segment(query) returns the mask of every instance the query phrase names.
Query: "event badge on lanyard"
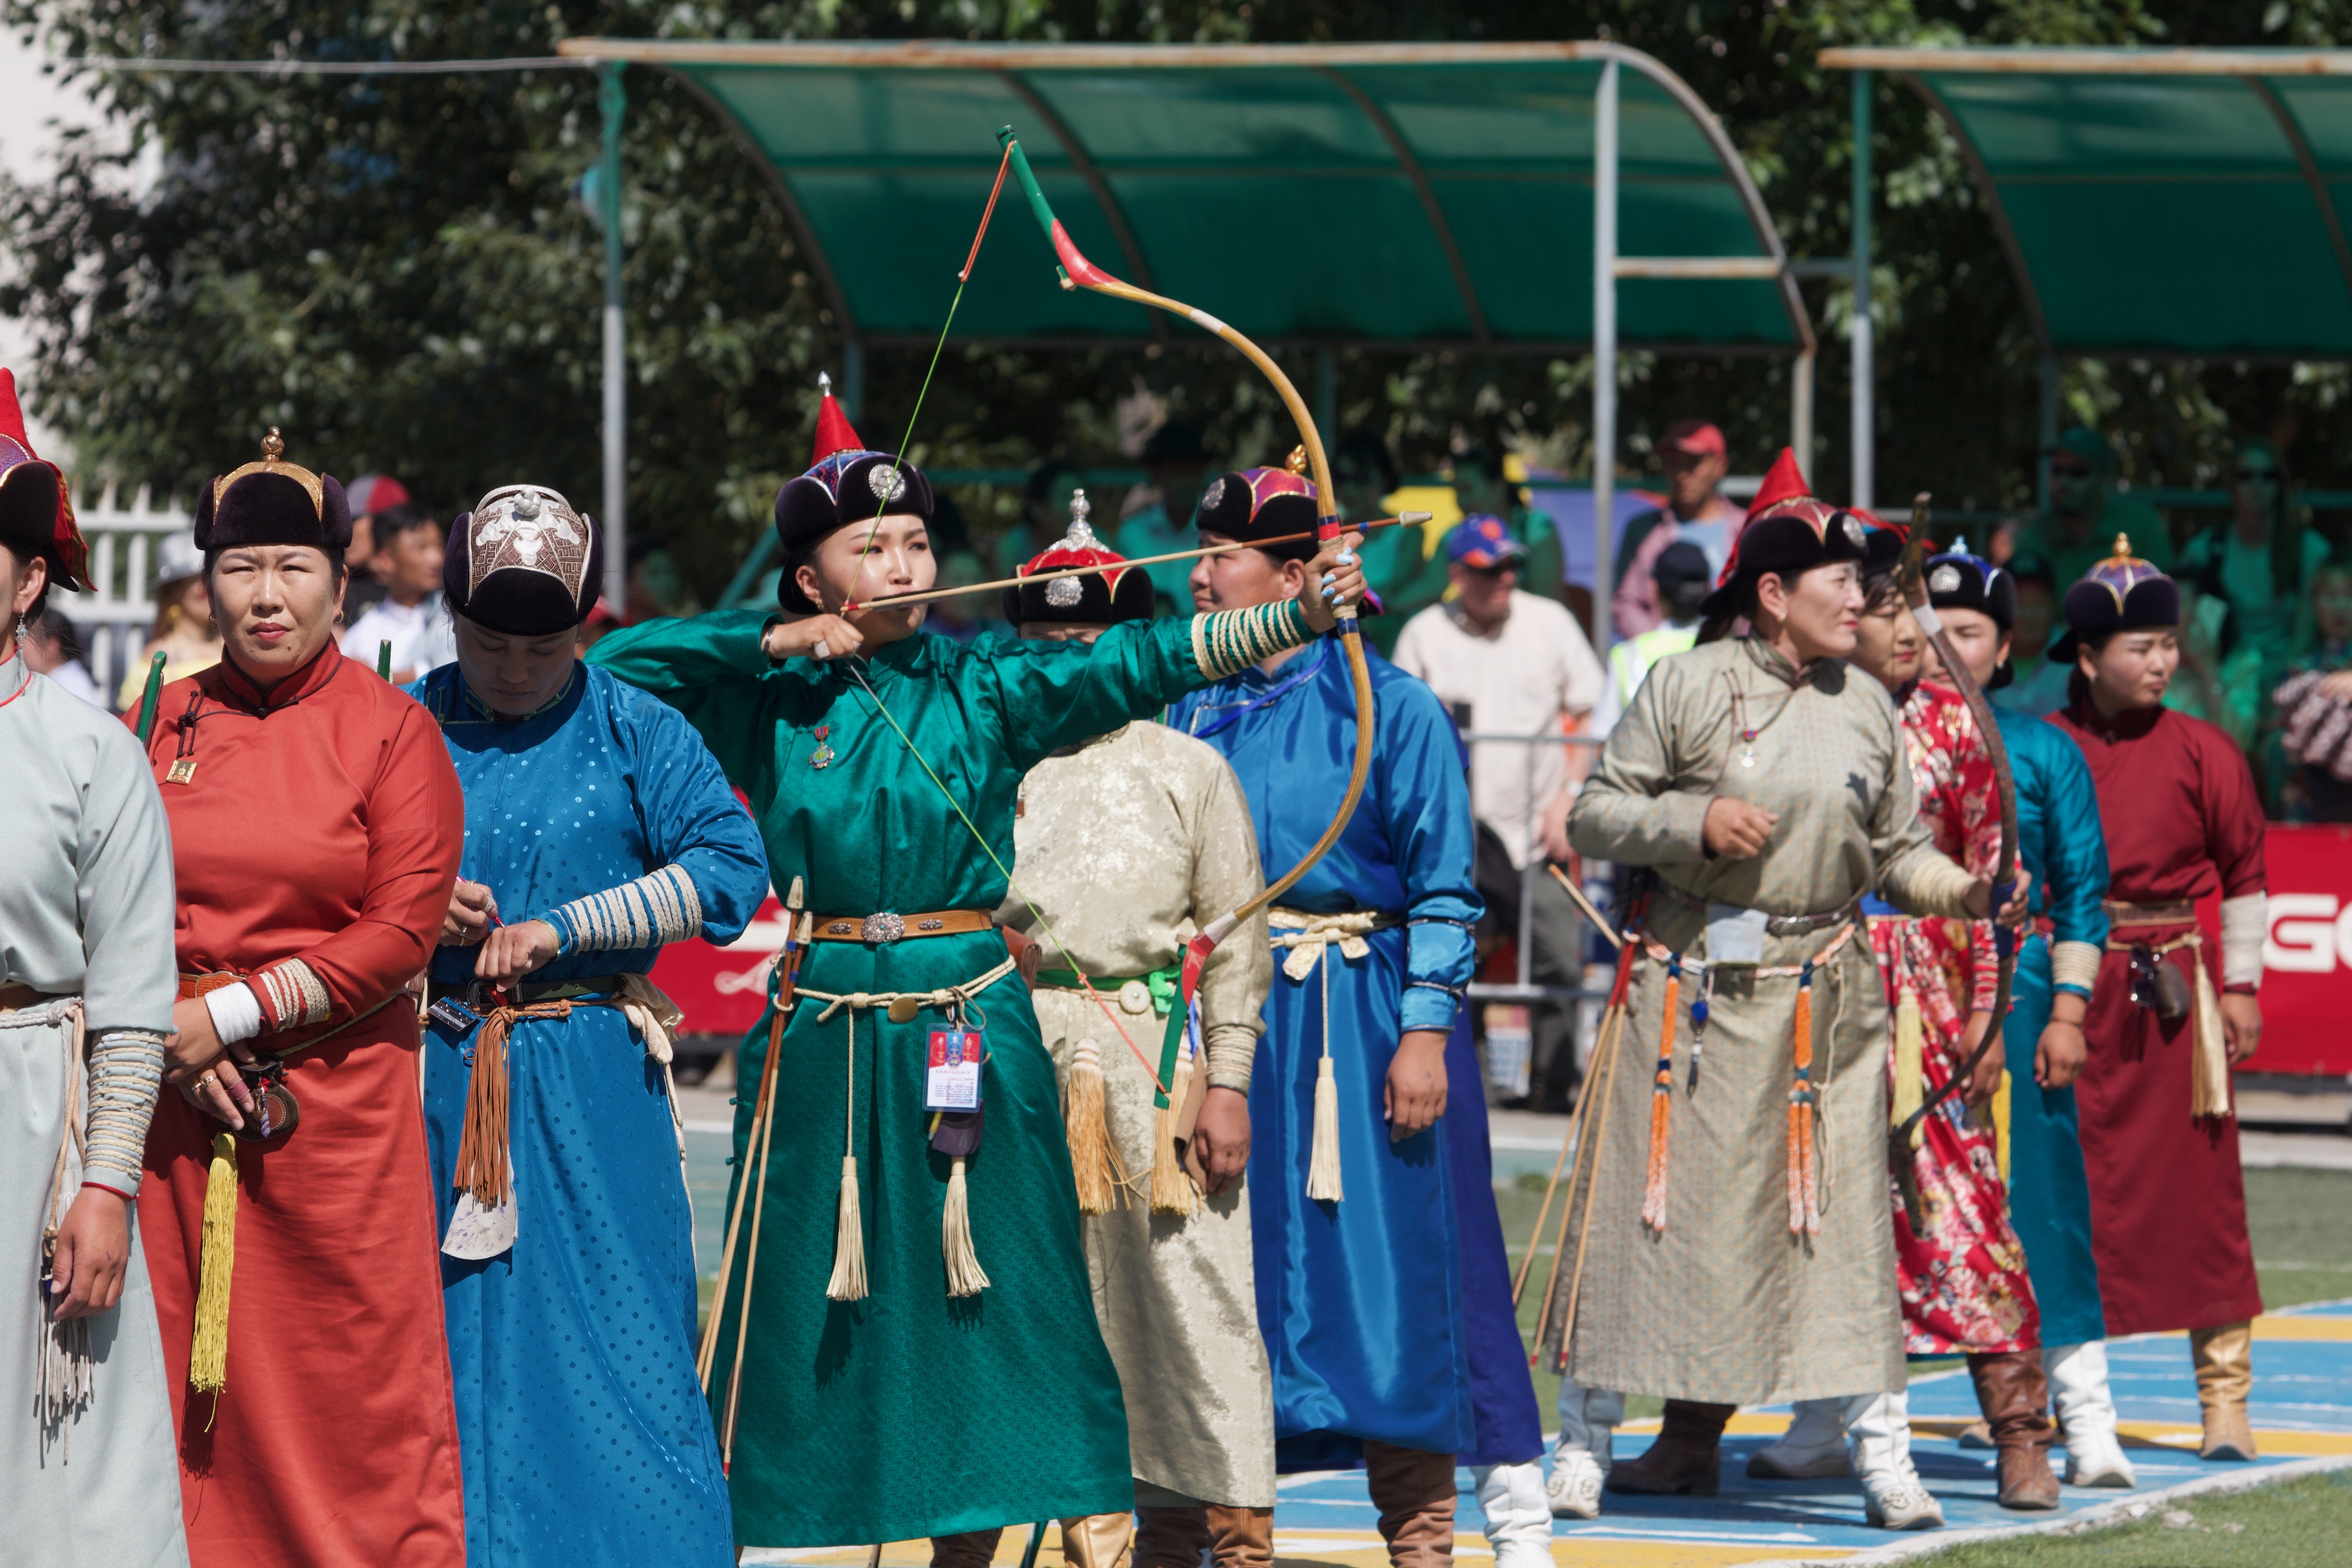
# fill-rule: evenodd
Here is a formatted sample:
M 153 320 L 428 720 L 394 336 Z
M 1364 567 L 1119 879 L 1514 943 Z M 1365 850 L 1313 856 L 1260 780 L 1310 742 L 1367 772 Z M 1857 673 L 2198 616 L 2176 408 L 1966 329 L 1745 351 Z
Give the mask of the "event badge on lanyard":
M 982 1065 L 985 1053 L 984 1037 L 980 1031 L 961 1028 L 941 1028 L 929 1033 L 924 1109 L 926 1112 L 972 1112 L 982 1108 Z

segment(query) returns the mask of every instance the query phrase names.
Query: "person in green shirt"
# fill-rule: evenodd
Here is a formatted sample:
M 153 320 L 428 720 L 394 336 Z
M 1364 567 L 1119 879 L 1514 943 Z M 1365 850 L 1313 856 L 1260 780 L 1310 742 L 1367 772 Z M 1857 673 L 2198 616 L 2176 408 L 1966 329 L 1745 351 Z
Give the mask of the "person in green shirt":
M 1549 514 L 1533 510 L 1526 504 L 1524 488 L 1509 480 L 1506 473 L 1507 455 L 1498 448 L 1480 446 L 1457 454 L 1453 460 L 1453 481 L 1459 504 L 1465 515 L 1486 513 L 1502 518 L 1513 534 L 1524 543 L 1528 552 L 1519 579 L 1523 589 L 1557 601 L 1563 599 L 1564 558 L 1557 524 Z M 1589 621 L 1589 616 L 1580 614 L 1580 619 Z
M 783 618 L 749 609 L 647 623 L 606 637 L 591 659 L 682 711 L 751 802 L 777 888 L 803 885 L 814 924 L 792 1010 L 754 1026 L 740 1052 L 742 1081 L 758 1084 L 772 1047 L 782 1134 L 751 1151 L 755 1096 L 738 1109 L 733 1142 L 745 1240 L 718 1302 L 710 1389 L 730 1468 L 736 1539 L 744 1545 L 827 1546 L 934 1538 L 935 1563 L 977 1568 L 1003 1524 L 1127 1511 L 1134 1499 L 1120 1384 L 1095 1320 L 1054 1065 L 992 913 L 1008 895 L 1017 790 L 1024 773 L 1052 752 L 1106 732 L 1334 626 L 1331 605 L 1361 597 L 1352 535 L 1309 563 L 1299 596 L 1221 614 L 1123 623 L 1089 644 L 919 637 L 924 608 L 871 603 L 932 585 L 930 484 L 917 467 L 865 447 L 828 399 L 813 467 L 778 495 Z M 978 1036 L 977 1108 L 949 1116 L 933 1110 L 971 1103 L 972 1082 L 949 1071 Z M 742 1208 L 741 1173 L 754 1168 L 767 1201 Z M 740 1397 L 729 1396 L 742 1333 Z
M 2051 505 L 2015 531 L 2011 554 L 2034 556 L 2048 565 L 2056 583 L 2070 585 L 2115 553 L 2117 533 L 2130 536 L 2132 554 L 2168 572 L 2173 558 L 2169 535 L 2161 518 L 2148 502 L 2114 489 L 2116 465 L 2113 449 L 2105 435 L 2080 426 L 2067 430 L 2049 451 Z
M 2226 658 L 2251 647 L 2259 659 L 2259 679 L 2266 684 L 2284 674 L 2296 647 L 2306 582 L 2329 552 L 2326 540 L 2310 526 L 2308 511 L 2292 497 L 2276 447 L 2267 439 L 2255 438 L 2241 443 L 2233 463 L 2231 515 L 2197 533 L 2180 553 L 2178 578 L 2195 581 L 2202 594 L 2229 606 L 2220 630 L 2220 651 Z

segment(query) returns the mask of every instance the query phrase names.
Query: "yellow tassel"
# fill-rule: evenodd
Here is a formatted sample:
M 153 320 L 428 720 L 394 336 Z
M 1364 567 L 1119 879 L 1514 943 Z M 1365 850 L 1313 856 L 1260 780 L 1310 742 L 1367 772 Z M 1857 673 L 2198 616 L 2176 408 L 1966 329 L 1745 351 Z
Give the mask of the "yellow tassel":
M 1065 1088 L 1065 1126 L 1079 1207 L 1084 1215 L 1103 1215 L 1118 1206 L 1121 1194 L 1117 1153 L 1110 1142 L 1106 1123 L 1105 1088 L 1098 1050 L 1091 1040 L 1082 1040 L 1074 1047 Z
M 1185 1170 L 1176 1140 L 1176 1121 L 1189 1096 L 1193 1063 L 1187 1058 L 1180 1059 L 1171 1086 L 1170 1105 L 1156 1111 L 1155 1130 L 1156 1148 L 1150 1180 L 1150 1205 L 1152 1212 L 1188 1217 L 1199 1210 L 1202 1194 Z
M 991 1282 L 978 1262 L 971 1233 L 965 1157 L 954 1157 L 943 1208 L 943 1247 L 949 1296 L 960 1298 L 973 1296 L 987 1289 Z
M 825 1294 L 830 1300 L 853 1301 L 865 1299 L 868 1292 L 864 1250 L 856 1161 L 854 1156 L 844 1156 L 838 1203 L 835 1259 Z
M 2005 1187 L 2009 1183 L 2011 1167 L 2011 1077 L 2005 1068 L 1990 1105 L 1996 1139 L 1998 1169 Z
M 198 1289 L 191 1357 L 190 1383 L 196 1391 L 217 1394 L 226 1388 L 226 1333 L 234 1258 L 238 1179 L 236 1140 L 232 1132 L 222 1131 L 215 1133 L 203 1215 Z
M 1899 1126 L 1920 1109 L 1925 1100 L 1924 1071 L 1924 1025 L 1916 994 L 1906 987 L 1900 995 L 1895 1012 L 1894 1039 L 1894 1062 L 1895 1080 L 1891 1110 L 1893 1124 Z M 1924 1123 L 1913 1127 L 1910 1135 L 1911 1147 L 1916 1149 L 1924 1143 Z
M 2219 999 L 2210 973 L 2193 949 L 2189 956 L 2197 983 L 2193 1022 L 2191 1097 L 2190 1111 L 2193 1117 L 2226 1117 L 2231 1114 L 2230 1073 L 2226 1051 L 2226 1040 L 2219 1008 Z
M 1311 1201 L 1338 1203 L 1342 1199 L 1337 1094 L 1332 1058 L 1327 1054 L 1319 1059 L 1314 1099 L 1313 1129 L 1307 1194 Z
M 1672 1083 L 1672 1052 L 1678 1021 L 1680 970 L 1678 958 L 1669 960 L 1663 996 L 1661 1037 L 1654 1076 L 1642 1219 L 1652 1230 L 1662 1233 L 1666 1226 L 1669 1171 L 1670 1106 Z

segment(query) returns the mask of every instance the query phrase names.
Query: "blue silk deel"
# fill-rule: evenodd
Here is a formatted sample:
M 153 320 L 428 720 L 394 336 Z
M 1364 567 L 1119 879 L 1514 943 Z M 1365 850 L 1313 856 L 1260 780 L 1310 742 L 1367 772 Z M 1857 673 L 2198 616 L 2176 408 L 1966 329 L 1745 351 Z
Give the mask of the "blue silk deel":
M 2094 780 L 2074 742 L 2057 727 L 2030 714 L 1997 709 L 1995 717 L 2009 752 L 2017 795 L 2021 861 L 2033 877 L 2032 909 L 2051 921 L 2051 936 L 2033 935 L 2020 946 L 2011 1013 L 2003 1026 L 2003 1049 L 2010 1076 L 2010 1200 L 2012 1224 L 2024 1249 L 2045 1345 L 2065 1345 L 2105 1337 L 2105 1319 L 2092 1241 L 2090 1200 L 2073 1086 L 2045 1090 L 2034 1079 L 2035 1051 L 2053 1008 L 2050 941 L 2105 943 L 2109 923 L 2103 905 L 2108 883 L 2107 859 Z
M 1484 908 L 1472 882 L 1473 832 L 1467 784 L 1452 724 L 1432 691 L 1366 648 L 1374 684 L 1376 753 L 1361 803 L 1336 845 L 1280 902 L 1311 914 L 1374 910 L 1402 915 L 1411 923 L 1370 933 L 1366 957 L 1345 959 L 1335 943 L 1303 983 L 1282 974 L 1280 950 L 1250 1096 L 1254 1138 L 1250 1174 L 1258 1318 L 1272 1366 L 1278 1469 L 1292 1471 L 1359 1463 L 1364 1440 L 1453 1455 L 1473 1449 L 1476 1433 L 1449 1148 L 1454 1118 L 1392 1143 L 1383 1116 L 1384 1079 L 1404 1029 L 1452 1030 L 1474 960 L 1469 925 Z M 1327 637 L 1267 676 L 1254 668 L 1175 702 L 1169 721 L 1226 754 L 1250 803 L 1262 861 L 1272 876 L 1296 863 L 1327 826 L 1346 788 L 1356 736 L 1352 682 L 1341 651 Z M 1328 1034 L 1339 1090 L 1342 1201 L 1307 1199 L 1316 1079 Z
M 1528 1351 L 1517 1326 L 1506 1241 L 1494 1196 L 1493 1162 L 1483 1072 L 1475 1053 L 1468 1009 L 1465 1006 L 1449 1036 L 1446 1055 L 1449 1090 L 1446 1114 L 1449 1173 L 1461 1251 L 1463 1314 L 1475 1429 L 1474 1445 L 1458 1456 L 1463 1467 L 1521 1463 L 1538 1459 L 1543 1452 L 1541 1419 L 1532 1384 Z
M 509 1251 L 482 1261 L 441 1258 L 461 1456 L 470 1568 L 573 1568 L 658 1562 L 725 1568 L 735 1561 L 729 1494 L 694 1364 L 697 1295 L 690 1214 L 664 1073 L 618 1010 L 588 1005 L 562 1018 L 519 1020 L 509 1039 L 509 1136 L 519 1234 Z M 706 937 L 723 943 L 742 932 L 768 889 L 767 863 L 753 826 L 700 740 L 678 713 L 601 670 L 578 666 L 562 698 L 524 721 L 498 721 L 471 700 L 452 664 L 407 688 L 438 720 L 466 795 L 467 829 L 460 876 L 488 886 L 509 924 L 676 863 L 692 879 Z M 440 1220 L 446 1229 L 455 1205 L 454 1172 L 467 1099 L 473 1039 L 436 1022 L 425 1037 L 425 1107 Z M 658 948 L 569 953 L 529 976 L 534 984 L 648 971 Z M 431 967 L 435 994 L 456 993 L 472 979 L 478 948 L 442 946 Z

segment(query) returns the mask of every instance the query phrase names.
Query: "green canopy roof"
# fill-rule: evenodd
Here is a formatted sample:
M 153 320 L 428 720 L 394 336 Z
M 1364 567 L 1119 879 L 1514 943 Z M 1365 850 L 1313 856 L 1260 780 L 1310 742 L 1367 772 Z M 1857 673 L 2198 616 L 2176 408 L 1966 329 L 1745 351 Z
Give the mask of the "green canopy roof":
M 2266 50 L 2022 49 L 1838 49 L 1823 53 L 1824 66 L 1894 72 L 1916 89 L 1959 139 L 1990 205 L 2045 353 L 2326 358 L 2352 354 L 2352 251 L 2347 248 L 2345 206 L 2352 187 L 2352 51 Z
M 652 65 L 675 72 L 711 101 L 767 169 L 848 334 L 869 343 L 933 339 L 998 165 L 997 127 L 1013 124 L 1073 238 L 1095 263 L 1141 285 L 1208 308 L 1261 341 L 1318 344 L 1448 345 L 1540 352 L 1581 350 L 1592 332 L 1594 93 L 1603 61 L 1622 61 L 1620 253 L 1632 258 L 1749 258 L 1744 277 L 1625 276 L 1619 291 L 1620 338 L 1630 346 L 1796 352 L 1812 339 L 1767 210 L 1714 119 L 1686 86 L 1650 58 L 1614 45 L 1192 47 L 740 43 L 575 38 L 563 54 Z M 958 339 L 1081 342 L 1156 340 L 1171 330 L 1165 316 L 1056 285 L 1050 250 L 1024 211 L 1002 206 L 955 322 Z

